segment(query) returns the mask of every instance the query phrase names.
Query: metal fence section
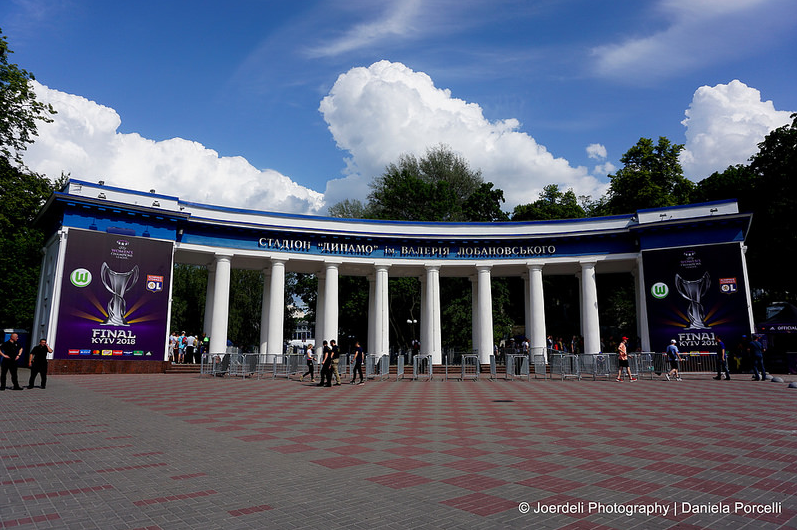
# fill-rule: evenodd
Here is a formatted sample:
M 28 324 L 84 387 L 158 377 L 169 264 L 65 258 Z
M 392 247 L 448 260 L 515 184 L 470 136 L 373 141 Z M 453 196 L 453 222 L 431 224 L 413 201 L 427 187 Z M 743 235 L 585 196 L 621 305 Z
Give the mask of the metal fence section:
M 230 364 L 230 354 L 213 354 L 210 359 L 209 374 L 214 376 L 218 376 L 220 377 L 225 375 L 228 373 Z
M 531 361 L 533 365 L 534 369 L 534 373 L 535 379 L 538 379 L 541 374 L 543 380 L 547 378 L 547 370 L 546 355 L 543 353 L 531 353 Z
M 230 358 L 229 375 L 232 376 L 240 376 L 244 378 L 248 376 L 253 376 L 259 374 L 259 366 L 258 368 L 260 354 L 252 353 L 247 354 L 229 354 Z
M 581 375 L 592 375 L 594 381 L 599 377 L 609 378 L 616 377 L 618 368 L 617 361 L 617 354 L 609 353 L 586 353 L 578 355 L 581 365 Z
M 397 369 L 396 374 L 397 372 L 396 382 L 404 378 L 405 368 L 405 356 L 401 353 L 397 358 Z
M 280 377 L 290 378 L 290 376 L 299 373 L 300 363 L 304 356 L 301 354 L 283 354 L 281 355 L 274 355 L 272 362 L 273 370 L 272 372 L 273 378 Z
M 420 380 L 425 378 L 430 381 L 432 380 L 432 356 L 428 354 L 421 355 L 416 355 L 413 359 L 413 380 Z
M 461 357 L 461 371 L 460 380 L 470 379 L 474 380 L 478 380 L 480 368 L 479 360 L 479 356 L 475 354 L 463 354 Z
M 628 355 L 629 357 L 632 373 L 638 374 L 637 377 L 642 377 L 649 374 L 651 381 L 655 375 L 654 374 L 657 370 L 655 361 L 654 360 L 655 355 L 651 352 L 636 352 Z
M 528 355 L 521 353 L 514 354 L 506 354 L 506 369 L 505 376 L 506 380 L 514 380 L 515 378 L 524 377 L 530 381 L 529 359 Z
M 368 379 L 383 380 L 389 378 L 390 356 L 387 354 L 380 355 L 376 354 L 368 354 L 366 357 L 366 378 Z
M 581 378 L 580 363 L 577 355 L 573 354 L 554 353 L 549 355 L 552 376 L 557 375 L 561 376 L 562 381 L 563 380 L 570 377 L 580 380 Z
M 489 359 L 490 369 L 490 379 L 493 380 L 497 379 L 497 367 L 496 356 L 494 355 L 490 355 Z

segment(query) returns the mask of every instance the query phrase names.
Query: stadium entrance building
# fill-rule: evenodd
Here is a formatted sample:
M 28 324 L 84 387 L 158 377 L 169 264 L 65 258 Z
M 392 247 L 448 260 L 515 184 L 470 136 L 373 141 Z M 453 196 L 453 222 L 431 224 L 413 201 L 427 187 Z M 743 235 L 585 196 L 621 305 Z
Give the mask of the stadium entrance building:
M 261 316 L 261 353 L 280 353 L 283 349 L 284 288 L 286 271 L 315 274 L 318 278 L 316 340 L 338 339 L 338 283 L 341 275 L 366 276 L 370 285 L 367 353 L 386 354 L 389 350 L 389 277 L 417 277 L 421 284 L 420 338 L 423 352 L 432 355 L 433 364 L 442 363 L 440 277 L 470 277 L 473 297 L 473 345 L 484 365 L 493 351 L 491 278 L 516 276 L 524 279 L 525 333 L 534 349 L 546 347 L 543 275 L 577 276 L 580 287 L 580 321 L 572 324 L 584 336 L 584 352 L 601 351 L 597 285 L 601 273 L 631 273 L 635 278 L 638 331 L 643 350 L 662 351 L 673 337 L 683 351 L 713 351 L 715 333 L 728 342 L 752 332 L 752 315 L 743 246 L 751 216 L 739 212 L 735 200 L 639 211 L 629 215 L 558 221 L 487 223 L 426 223 L 341 219 L 226 208 L 184 201 L 176 197 L 72 180 L 48 200 L 36 221 L 47 233 L 32 337 L 48 337 L 54 349 L 54 371 L 124 372 L 161 371 L 166 360 L 170 325 L 172 276 L 174 263 L 201 265 L 208 269 L 204 330 L 210 337 L 210 353 L 222 352 L 226 349 L 231 268 L 261 270 L 265 278 Z

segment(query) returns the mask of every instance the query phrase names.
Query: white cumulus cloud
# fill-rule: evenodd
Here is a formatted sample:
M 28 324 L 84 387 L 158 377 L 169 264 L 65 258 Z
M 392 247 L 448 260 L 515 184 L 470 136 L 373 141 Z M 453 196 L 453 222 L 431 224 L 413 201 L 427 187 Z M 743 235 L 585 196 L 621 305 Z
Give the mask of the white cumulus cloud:
M 572 167 L 564 158 L 556 158 L 528 134 L 519 130 L 521 124 L 515 119 L 490 121 L 485 118 L 480 106 L 453 97 L 449 90 L 437 88 L 427 74 L 414 71 L 400 63 L 381 61 L 366 67 L 356 67 L 339 76 L 331 91 L 321 102 L 320 109 L 338 146 L 352 155 L 347 160 L 346 178 L 329 181 L 325 196 L 328 204 L 333 204 L 345 198 L 367 196 L 369 180 L 385 171 L 386 165 L 397 160 L 401 154 L 424 155 L 429 147 L 445 144 L 468 160 L 472 168 L 481 170 L 485 181 L 491 182 L 504 191 L 506 209 L 536 200 L 541 189 L 549 183 L 559 184 L 562 189 L 573 188 L 578 195 L 600 196 L 606 188 L 583 167 Z
M 220 157 L 218 153 L 196 142 L 178 138 L 155 142 L 136 134 L 118 133 L 121 119 L 116 111 L 85 98 L 51 89 L 33 81 L 38 101 L 52 104 L 57 112 L 52 123 L 38 125 L 39 136 L 24 154 L 24 163 L 34 171 L 55 179 L 63 171 L 80 180 L 103 180 L 109 185 L 141 190 L 155 189 L 160 193 L 178 196 L 185 200 L 211 204 L 298 213 L 317 213 L 324 205 L 322 194 L 298 185 L 285 175 L 270 169 L 257 169 L 241 157 Z
M 694 180 L 701 180 L 716 171 L 722 171 L 731 165 L 747 163 L 749 157 L 758 151 L 757 145 L 774 129 L 790 123 L 790 111 L 776 111 L 772 101 L 762 101 L 760 92 L 736 79 L 727 84 L 719 84 L 713 87 L 703 86 L 696 90 L 689 108 L 685 111 L 686 117 L 681 123 L 686 127 L 686 144 L 680 158 L 685 174 Z
M 607 151 L 604 145 L 595 143 L 597 144 L 590 144 L 586 149 L 587 154 L 589 158 L 597 160 L 601 160 L 606 159 L 607 155 Z

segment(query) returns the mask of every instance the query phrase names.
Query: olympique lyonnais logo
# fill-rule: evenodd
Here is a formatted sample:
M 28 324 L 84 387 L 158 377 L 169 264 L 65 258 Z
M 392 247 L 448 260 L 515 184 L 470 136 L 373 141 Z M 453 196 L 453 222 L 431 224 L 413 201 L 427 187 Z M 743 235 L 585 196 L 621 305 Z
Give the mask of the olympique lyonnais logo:
M 69 277 L 72 284 L 75 286 L 80 288 L 88 286 L 92 282 L 92 277 L 91 272 L 84 268 L 79 268 L 74 270 L 73 270 Z
M 653 297 L 659 299 L 663 299 L 667 297 L 669 293 L 669 288 L 665 283 L 661 282 L 656 282 L 651 288 L 651 293 Z
M 737 283 L 736 278 L 720 278 L 719 283 L 721 292 L 725 294 L 731 294 L 737 292 Z
M 147 275 L 146 286 L 146 290 L 153 292 L 159 292 L 163 290 L 163 276 L 155 275 Z

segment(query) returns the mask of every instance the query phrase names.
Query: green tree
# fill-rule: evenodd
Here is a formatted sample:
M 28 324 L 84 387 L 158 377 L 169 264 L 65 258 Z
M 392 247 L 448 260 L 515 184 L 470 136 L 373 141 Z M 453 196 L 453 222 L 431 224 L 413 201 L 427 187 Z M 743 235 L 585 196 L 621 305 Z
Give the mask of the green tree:
M 51 107 L 37 101 L 30 85 L 33 75 L 9 62 L 10 48 L 0 29 L 0 196 L 3 200 L 3 207 L 0 213 L 0 290 L 3 294 L 3 303 L 0 307 L 0 322 L 5 326 L 26 328 L 32 323 L 39 278 L 41 257 L 40 250 L 44 243 L 43 233 L 33 225 L 33 220 L 44 202 L 54 190 L 60 188 L 65 180 L 64 176 L 54 183 L 45 177 L 25 170 L 21 160 L 21 154 L 36 134 L 36 120 L 51 121 L 48 115 L 54 113 Z
M 625 165 L 613 175 L 609 175 L 611 183 L 601 214 L 615 214 L 630 213 L 640 209 L 663 207 L 688 203 L 693 184 L 684 177 L 678 157 L 684 145 L 672 144 L 666 137 L 660 137 L 656 145 L 651 139 L 642 138 L 624 154 L 620 161 Z
M 751 158 L 750 171 L 755 175 L 753 220 L 747 242 L 751 250 L 748 256 L 751 279 L 755 286 L 767 290 L 771 296 L 792 301 L 797 300 L 797 281 L 793 273 L 792 250 L 797 242 L 797 224 L 794 219 L 794 213 L 797 209 L 797 183 L 794 178 L 797 173 L 797 113 L 791 115 L 792 123 L 771 131 L 759 145 L 759 152 Z
M 3 207 L 0 211 L 0 290 L 3 294 L 3 302 L 0 306 L 0 323 L 7 327 L 26 328 L 32 324 L 38 287 L 41 261 L 41 250 L 44 245 L 44 235 L 40 229 L 33 226 L 33 222 L 41 207 L 52 192 L 62 186 L 63 179 L 54 183 L 39 175 L 16 167 L 5 157 L 0 156 L 0 195 L 3 199 Z
M 30 82 L 35 79 L 33 75 L 15 64 L 9 62 L 9 55 L 14 52 L 9 49 L 7 41 L 0 29 L 0 155 L 22 166 L 22 153 L 37 134 L 37 121 L 49 122 L 53 120 L 48 116 L 56 112 L 51 106 L 37 101 Z
M 472 170 L 466 160 L 443 145 L 428 149 L 425 156 L 419 159 L 413 155 L 403 154 L 397 162 L 389 164 L 384 173 L 370 183 L 371 190 L 366 210 L 372 218 L 417 221 L 469 221 L 471 216 L 488 219 L 496 217 L 496 204 L 500 212 L 500 204 L 503 200 L 503 191 L 492 189 L 492 184 L 484 188 L 480 170 Z
M 580 205 L 576 196 L 572 189 L 562 192 L 557 184 L 551 184 L 544 187 L 537 201 L 529 204 L 515 206 L 512 216 L 512 221 L 548 220 L 582 218 L 586 216 L 584 208 Z

